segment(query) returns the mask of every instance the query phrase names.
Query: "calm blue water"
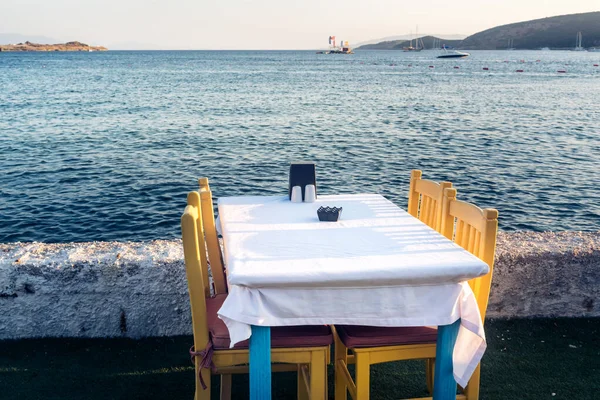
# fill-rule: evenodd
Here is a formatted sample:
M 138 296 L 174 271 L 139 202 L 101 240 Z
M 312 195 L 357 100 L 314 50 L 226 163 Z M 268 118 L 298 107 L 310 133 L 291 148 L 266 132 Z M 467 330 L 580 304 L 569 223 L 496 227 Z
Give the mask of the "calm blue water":
M 196 188 L 196 177 L 209 176 L 215 195 L 286 194 L 288 163 L 293 160 L 314 160 L 317 164 L 320 193 L 380 192 L 404 208 L 410 169 L 423 168 L 425 177 L 455 182 L 461 198 L 499 209 L 503 230 L 598 230 L 600 226 L 600 71 L 600 53 L 523 51 L 473 52 L 471 58 L 460 60 L 435 60 L 434 53 L 360 52 L 352 56 L 317 55 L 312 52 L 218 52 L 0 53 L 0 242 L 35 241 L 141 240 L 179 237 L 179 221 L 187 192 Z

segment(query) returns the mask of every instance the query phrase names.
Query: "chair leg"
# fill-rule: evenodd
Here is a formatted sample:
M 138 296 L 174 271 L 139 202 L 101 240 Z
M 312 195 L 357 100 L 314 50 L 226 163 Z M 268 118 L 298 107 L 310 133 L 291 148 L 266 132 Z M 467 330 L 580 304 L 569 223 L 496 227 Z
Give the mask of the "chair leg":
M 310 400 L 327 400 L 327 375 L 326 354 L 325 350 L 319 350 L 317 351 L 313 351 L 311 355 L 310 376 Z
M 221 377 L 220 398 L 222 400 L 231 400 L 232 380 L 232 375 L 230 374 L 222 374 Z
M 481 364 L 479 364 L 472 375 L 465 389 L 465 395 L 467 396 L 467 400 L 478 400 L 479 396 L 480 378 L 480 370 Z
M 431 358 L 426 360 L 426 380 L 428 392 L 430 394 L 434 393 L 433 392 L 434 371 L 435 367 L 435 358 Z
M 334 372 L 335 400 L 347 400 L 347 389 L 345 377 L 343 372 L 338 364 L 338 361 L 343 361 L 343 364 L 347 366 L 347 360 L 348 350 L 346 347 L 336 334 L 335 336 L 334 359 Z
M 369 353 L 357 353 L 355 356 L 356 365 L 355 363 L 355 376 L 357 399 L 355 400 L 368 400 L 370 393 L 370 357 Z
M 307 384 L 305 374 L 302 370 L 308 368 L 308 366 L 304 364 L 297 364 L 297 400 L 309 400 L 309 393 L 307 389 Z

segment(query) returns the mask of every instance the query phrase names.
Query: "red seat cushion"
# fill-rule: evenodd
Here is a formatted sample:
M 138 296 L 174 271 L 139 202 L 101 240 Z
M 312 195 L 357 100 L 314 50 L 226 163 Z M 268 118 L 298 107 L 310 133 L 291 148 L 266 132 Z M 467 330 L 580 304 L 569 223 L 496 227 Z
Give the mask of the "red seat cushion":
M 346 347 L 353 348 L 386 346 L 436 343 L 437 335 L 437 328 L 427 327 L 376 327 L 368 326 L 336 325 L 336 329 L 340 338 Z
M 311 347 L 328 346 L 333 342 L 332 332 L 328 326 L 323 325 L 321 326 L 297 326 L 275 327 L 271 328 L 271 348 L 277 348 Z M 222 320 L 218 318 L 217 313 L 228 295 L 222 294 L 214 297 L 206 299 L 207 309 L 207 316 L 208 326 L 214 349 L 229 349 L 230 343 L 230 339 L 228 329 Z M 239 349 L 248 349 L 248 340 L 235 344 L 234 348 Z

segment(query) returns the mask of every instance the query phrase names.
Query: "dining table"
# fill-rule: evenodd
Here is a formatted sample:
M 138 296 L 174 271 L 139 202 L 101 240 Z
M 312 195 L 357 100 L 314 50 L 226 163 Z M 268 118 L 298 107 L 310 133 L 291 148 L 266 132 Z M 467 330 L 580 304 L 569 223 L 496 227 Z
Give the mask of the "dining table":
M 228 328 L 232 345 L 249 338 L 250 399 L 271 399 L 270 327 L 300 325 L 364 325 L 380 327 L 437 326 L 437 340 L 433 399 L 438 400 L 455 399 L 457 383 L 464 387 L 480 361 L 486 349 L 485 335 L 477 301 L 467 281 L 487 274 L 490 266 L 379 194 L 361 194 L 319 195 L 314 202 L 292 203 L 288 196 L 244 196 L 222 197 L 218 199 L 218 211 L 223 244 L 229 295 L 217 313 Z M 334 222 L 320 222 L 316 212 L 321 206 L 342 207 L 340 219 Z

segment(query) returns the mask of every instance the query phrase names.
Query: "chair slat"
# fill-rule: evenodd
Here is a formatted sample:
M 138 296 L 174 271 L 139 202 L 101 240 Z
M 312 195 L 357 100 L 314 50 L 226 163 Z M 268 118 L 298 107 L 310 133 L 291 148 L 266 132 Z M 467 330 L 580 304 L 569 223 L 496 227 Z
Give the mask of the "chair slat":
M 456 230 L 456 236 L 455 240 L 458 245 L 462 246 L 462 244 L 464 233 L 464 221 L 460 219 L 457 218 L 456 225 L 457 223 Z
M 480 257 L 480 252 L 481 244 L 480 246 L 481 238 L 481 233 L 480 231 L 476 231 L 475 239 L 474 243 L 473 254 L 478 257 Z
M 476 236 L 476 232 L 477 232 L 473 226 L 470 226 L 469 233 L 469 239 L 468 246 L 467 250 L 472 253 L 474 254 L 474 248 Z
M 222 259 L 221 250 L 217 235 L 214 214 L 212 195 L 211 191 L 201 187 L 200 195 L 201 201 L 202 219 L 204 224 L 205 236 L 208 252 L 208 256 L 210 263 L 210 270 L 211 270 L 216 294 L 227 293 L 227 288 L 225 278 L 224 267 Z
M 200 213 L 200 197 L 198 192 L 190 192 L 187 197 L 187 204 L 193 208 L 189 209 L 196 213 L 195 217 L 196 221 L 195 221 L 198 238 L 202 238 L 199 242 L 199 255 L 201 262 L 201 270 L 204 289 L 206 298 L 210 296 L 210 283 L 208 270 L 207 251 L 204 239 L 205 235 L 202 220 Z
M 437 221 L 439 218 L 438 205 L 438 201 L 439 200 L 435 199 L 432 201 L 431 210 L 430 221 L 429 226 L 437 226 Z
M 411 173 L 409 190 L 408 199 L 408 206 L 407 210 L 409 214 L 416 218 L 418 218 L 420 195 L 416 190 L 416 181 L 420 180 L 422 175 L 422 171 L 418 170 L 412 170 Z
M 429 197 L 424 195 L 421 195 L 421 204 L 419 212 L 419 218 L 422 222 L 426 222 L 426 219 L 429 211 L 428 207 L 429 201 Z

